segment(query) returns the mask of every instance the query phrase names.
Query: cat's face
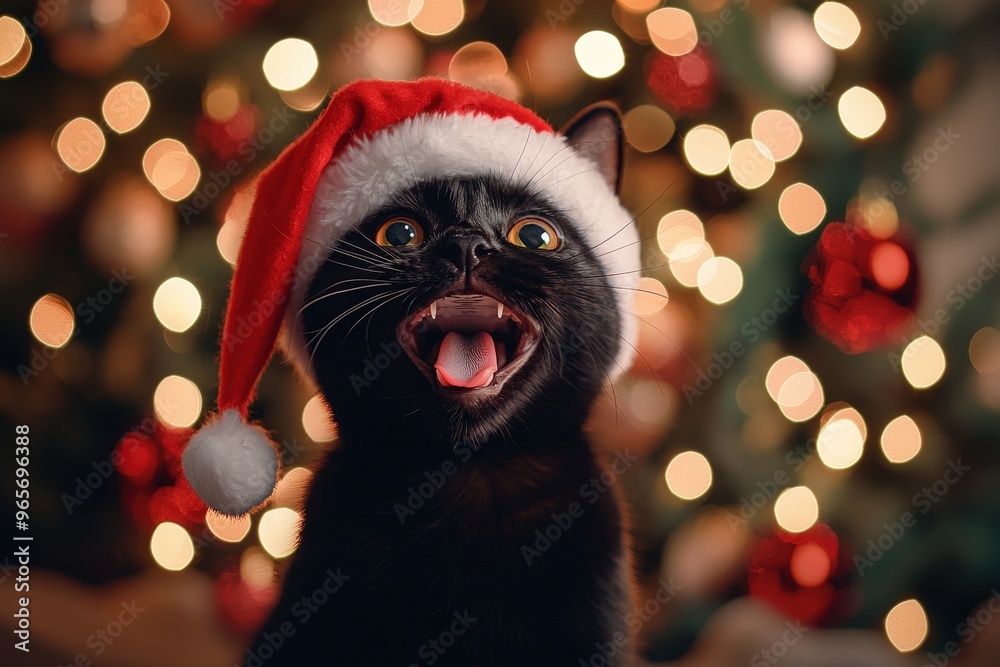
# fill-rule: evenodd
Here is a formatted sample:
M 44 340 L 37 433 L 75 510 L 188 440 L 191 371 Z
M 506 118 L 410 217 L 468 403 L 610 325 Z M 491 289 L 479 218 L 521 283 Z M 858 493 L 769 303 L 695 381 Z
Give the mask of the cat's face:
M 342 429 L 400 439 L 476 443 L 579 424 L 614 367 L 620 328 L 616 302 L 596 254 L 574 227 L 571 212 L 558 209 L 543 197 L 496 176 L 421 182 L 404 191 L 337 241 L 310 285 L 302 314 L 303 331 L 317 380 Z

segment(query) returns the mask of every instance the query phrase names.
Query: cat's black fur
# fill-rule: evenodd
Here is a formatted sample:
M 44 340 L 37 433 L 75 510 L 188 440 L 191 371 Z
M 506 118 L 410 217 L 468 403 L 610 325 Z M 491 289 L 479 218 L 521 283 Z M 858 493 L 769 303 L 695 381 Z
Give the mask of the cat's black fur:
M 616 492 L 582 432 L 586 417 L 614 365 L 620 322 L 613 293 L 592 250 L 572 228 L 572 214 L 498 176 L 417 183 L 338 241 L 311 285 L 302 318 L 316 377 L 339 427 L 339 441 L 314 474 L 300 544 L 287 575 L 281 599 L 248 656 L 247 664 L 364 666 L 457 665 L 468 667 L 622 665 L 629 650 L 625 618 L 630 606 L 630 583 L 622 517 Z M 488 290 L 541 324 L 542 338 L 528 362 L 494 395 L 472 400 L 437 390 L 398 345 L 397 326 L 439 296 L 463 288 Z M 552 221 L 561 233 L 561 248 L 550 252 L 520 248 L 505 241 L 509 225 L 527 215 Z M 595 145 L 616 186 L 620 152 L 618 117 L 604 110 L 581 119 L 567 136 L 613 130 L 615 140 Z M 372 241 L 381 222 L 397 214 L 418 220 L 427 233 L 422 245 L 397 249 L 379 247 Z

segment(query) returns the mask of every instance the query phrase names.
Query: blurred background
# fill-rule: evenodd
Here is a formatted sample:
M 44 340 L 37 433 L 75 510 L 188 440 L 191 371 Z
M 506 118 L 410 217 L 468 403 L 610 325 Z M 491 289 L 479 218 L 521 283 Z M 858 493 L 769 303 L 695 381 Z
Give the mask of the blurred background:
M 266 614 L 291 553 L 310 466 L 337 437 L 322 405 L 282 362 L 270 365 L 254 407 L 283 445 L 284 476 L 267 508 L 239 522 L 208 513 L 179 474 L 179 452 L 215 396 L 217 343 L 231 272 L 253 193 L 253 176 L 316 117 L 330 92 L 356 78 L 448 77 L 519 100 L 558 127 L 589 102 L 610 99 L 621 105 L 628 144 L 623 200 L 639 216 L 645 272 L 634 308 L 643 321 L 637 364 L 602 399 L 592 423 L 598 444 L 639 458 L 619 480 L 629 502 L 640 592 L 636 613 L 647 659 L 681 666 L 838 665 L 1000 665 L 1000 391 L 1000 129 L 1000 6 L 988 0 L 831 2 L 768 0 L 493 0 L 42 0 L 5 2 L 0 5 L 0 426 L 14 449 L 16 424 L 30 426 L 30 524 L 17 534 L 31 536 L 31 654 L 0 648 L 16 665 L 227 666 L 242 661 L 241 648 Z M 4 637 L 15 628 L 17 561 L 3 548 Z M 14 514 L 14 456 L 1 462 L 5 506 Z

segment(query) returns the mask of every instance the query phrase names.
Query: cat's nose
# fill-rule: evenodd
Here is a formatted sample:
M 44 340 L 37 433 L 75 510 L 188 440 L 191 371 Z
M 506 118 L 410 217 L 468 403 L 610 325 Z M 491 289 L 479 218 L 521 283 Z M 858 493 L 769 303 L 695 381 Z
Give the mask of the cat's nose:
M 484 257 L 493 252 L 493 249 L 485 236 L 476 231 L 466 231 L 462 230 L 451 234 L 443 241 L 442 251 L 446 259 L 451 262 L 464 273 L 471 271 Z

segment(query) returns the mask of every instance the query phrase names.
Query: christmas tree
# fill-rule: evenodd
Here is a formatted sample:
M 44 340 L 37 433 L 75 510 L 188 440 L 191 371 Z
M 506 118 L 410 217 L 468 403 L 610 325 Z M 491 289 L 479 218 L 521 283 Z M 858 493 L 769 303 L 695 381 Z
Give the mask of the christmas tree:
M 5 497 L 14 499 L 18 467 L 31 472 L 27 527 L 13 532 L 32 536 L 33 652 L 15 654 L 15 664 L 68 664 L 81 655 L 95 664 L 232 664 L 268 611 L 290 554 L 311 467 L 337 437 L 323 405 L 284 363 L 271 363 L 254 406 L 282 443 L 283 478 L 265 510 L 236 521 L 208 512 L 181 475 L 179 454 L 215 395 L 217 343 L 233 265 L 253 194 L 253 177 L 314 120 L 329 93 L 355 78 L 445 77 L 512 97 L 558 125 L 589 103 L 609 98 L 623 110 L 627 145 L 623 201 L 638 217 L 645 271 L 634 305 L 642 321 L 637 363 L 603 398 L 592 422 L 597 444 L 636 462 L 615 479 L 629 500 L 639 593 L 634 616 L 650 661 L 694 665 L 765 664 L 995 664 L 1000 654 L 1000 539 L 1000 475 L 995 435 L 1000 429 L 1000 322 L 997 133 L 996 9 L 986 3 L 693 0 L 663 5 L 655 0 L 273 2 L 269 0 L 42 0 L 7 3 L 0 11 L 0 278 L 4 286 L 0 421 L 12 443 L 26 425 L 30 461 L 4 460 Z M 118 601 L 136 596 L 138 607 L 181 620 L 156 626 Z M 2 564 L 3 584 L 13 586 L 18 563 L 12 554 Z

